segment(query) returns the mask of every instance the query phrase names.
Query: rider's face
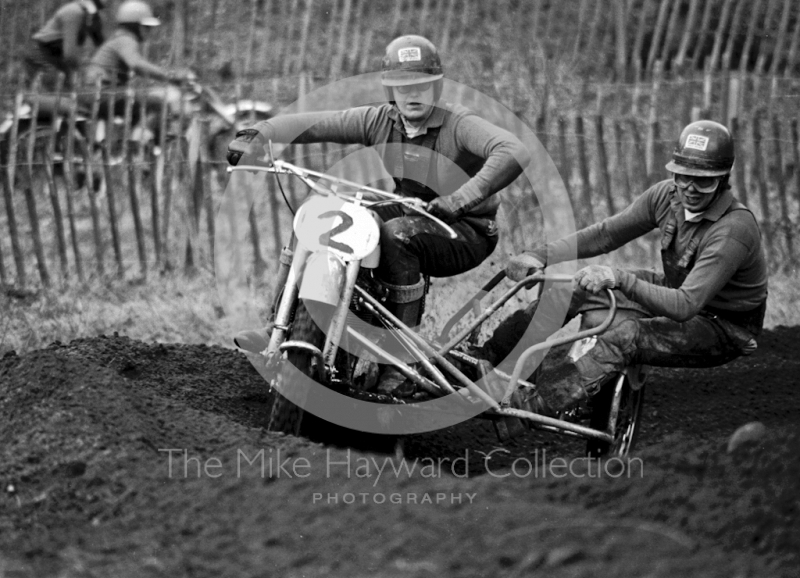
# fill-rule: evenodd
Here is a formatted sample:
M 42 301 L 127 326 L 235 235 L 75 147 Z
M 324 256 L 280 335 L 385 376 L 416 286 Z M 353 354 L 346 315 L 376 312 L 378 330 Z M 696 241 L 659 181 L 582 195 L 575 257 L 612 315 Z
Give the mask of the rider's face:
M 395 87 L 393 91 L 395 100 L 399 111 L 407 121 L 413 124 L 422 122 L 427 119 L 434 107 L 434 87 L 432 82 L 420 84 L 403 86 L 404 87 Z
M 705 211 L 712 203 L 716 197 L 716 193 L 719 187 L 720 179 L 716 177 L 689 177 L 681 175 L 674 175 L 678 197 L 685 209 L 694 213 L 699 213 Z

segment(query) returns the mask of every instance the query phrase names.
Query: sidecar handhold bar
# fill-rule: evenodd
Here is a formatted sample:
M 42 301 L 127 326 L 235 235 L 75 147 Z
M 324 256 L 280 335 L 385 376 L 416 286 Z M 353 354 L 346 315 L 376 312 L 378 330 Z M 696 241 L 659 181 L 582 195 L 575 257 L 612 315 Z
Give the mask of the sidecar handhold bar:
M 507 406 L 521 376 L 524 366 L 528 359 L 532 354 L 542 350 L 569 343 L 600 334 L 608 328 L 615 318 L 617 306 L 616 302 L 616 298 L 612 290 L 607 288 L 606 291 L 608 295 L 610 303 L 609 312 L 605 320 L 598 326 L 579 332 L 543 342 L 532 346 L 525 350 L 520 356 L 515 365 L 511 378 L 508 383 L 501 405 Z
M 485 311 L 480 315 L 466 328 L 453 338 L 444 346 L 438 352 L 444 354 L 448 352 L 462 341 L 488 318 L 492 315 L 522 288 L 529 288 L 537 283 L 545 281 L 562 282 L 571 282 L 573 276 L 564 274 L 547 274 L 538 272 L 518 282 L 505 293 Z M 475 303 L 479 303 L 481 299 L 506 277 L 505 271 L 500 271 L 489 282 L 458 311 L 452 316 L 443 329 L 439 338 L 441 342 L 450 332 L 452 328 L 470 309 Z

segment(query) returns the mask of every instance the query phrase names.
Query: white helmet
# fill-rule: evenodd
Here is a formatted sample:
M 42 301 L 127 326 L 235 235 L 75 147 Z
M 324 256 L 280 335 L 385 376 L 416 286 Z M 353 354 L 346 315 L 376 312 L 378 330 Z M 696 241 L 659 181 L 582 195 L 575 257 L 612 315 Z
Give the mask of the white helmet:
M 128 24 L 137 24 L 150 27 L 159 26 L 161 23 L 159 19 L 155 17 L 149 4 L 140 0 L 127 0 L 119 6 L 116 15 L 116 22 L 119 24 L 127 23 Z

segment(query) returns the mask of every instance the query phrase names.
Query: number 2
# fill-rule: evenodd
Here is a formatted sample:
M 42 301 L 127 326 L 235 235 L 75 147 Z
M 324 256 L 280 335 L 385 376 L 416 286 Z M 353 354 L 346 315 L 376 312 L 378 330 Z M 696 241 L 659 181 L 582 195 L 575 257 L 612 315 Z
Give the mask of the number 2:
M 353 254 L 354 250 L 350 246 L 332 239 L 332 237 L 349 229 L 353 224 L 353 218 L 342 210 L 332 210 L 319 215 L 319 219 L 334 218 L 338 216 L 342 218 L 342 222 L 329 231 L 319 236 L 319 244 L 333 248 L 348 254 Z

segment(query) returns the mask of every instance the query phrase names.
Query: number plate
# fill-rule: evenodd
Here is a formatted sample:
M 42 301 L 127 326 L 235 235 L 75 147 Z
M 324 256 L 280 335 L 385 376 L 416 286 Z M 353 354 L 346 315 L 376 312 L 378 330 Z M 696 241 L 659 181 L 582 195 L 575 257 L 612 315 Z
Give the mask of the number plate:
M 327 250 L 347 261 L 363 259 L 375 249 L 379 241 L 379 227 L 373 215 L 364 206 L 358 206 L 335 197 L 324 197 L 315 195 L 301 206 L 294 219 L 294 229 L 300 243 L 311 251 Z

